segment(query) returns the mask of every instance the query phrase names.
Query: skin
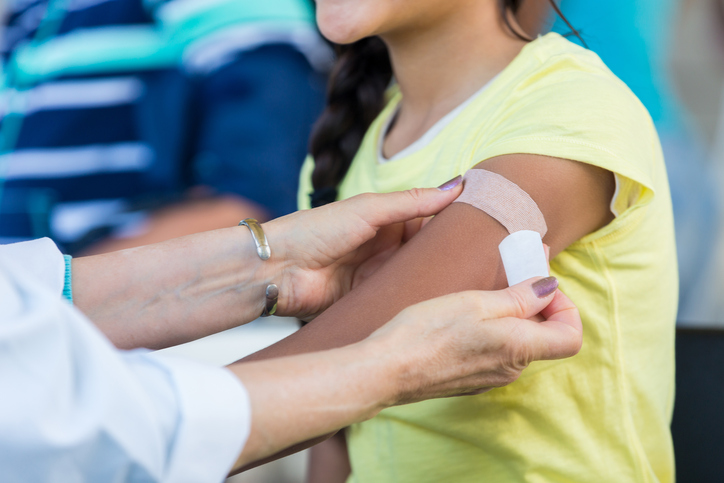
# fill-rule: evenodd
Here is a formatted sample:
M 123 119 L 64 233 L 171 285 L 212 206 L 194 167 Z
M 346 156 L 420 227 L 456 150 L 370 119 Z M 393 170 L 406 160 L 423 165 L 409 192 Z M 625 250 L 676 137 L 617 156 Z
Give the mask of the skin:
M 237 227 L 191 236 L 113 254 L 73 259 L 75 303 L 121 348 L 162 347 L 219 330 L 230 323 L 238 324 L 254 320 L 261 310 L 259 290 L 272 280 L 284 288 L 305 287 L 302 291 L 283 290 L 278 304 L 281 314 L 313 317 L 374 272 L 408 239 L 419 231 L 423 218 L 438 212 L 459 195 L 460 185 L 449 190 L 423 189 L 379 195 L 370 194 L 284 217 L 263 225 L 274 251 L 266 263 L 257 258 L 248 230 Z M 386 407 L 434 398 L 481 392 L 514 381 L 532 360 L 569 357 L 579 351 L 582 341 L 581 322 L 576 307 L 558 290 L 554 279 L 532 280 L 500 292 L 465 292 L 435 299 L 402 311 L 363 341 L 342 348 L 251 363 L 234 363 L 227 368 L 246 385 L 252 409 L 251 433 L 232 470 L 238 470 L 306 440 L 370 418 Z M 540 312 L 542 323 L 527 319 Z
M 376 271 L 359 284 L 363 271 L 336 266 L 337 259 L 299 271 L 313 278 L 296 277 L 290 269 L 281 278 L 284 287 L 317 287 L 325 278 L 309 274 L 340 270 L 344 282 L 332 286 L 332 296 L 308 299 L 293 292 L 280 309 L 312 318 L 351 287 L 352 291 L 292 339 L 270 349 L 256 359 L 300 354 L 286 359 L 233 365 L 230 369 L 248 386 L 255 415 L 251 436 L 235 468 L 268 458 L 280 449 L 370 417 L 386 406 L 436 397 L 473 393 L 511 382 L 530 361 L 540 358 L 572 356 L 580 347 L 580 325 L 575 308 L 560 294 L 553 313 L 520 302 L 521 297 L 515 297 L 518 317 L 481 325 L 480 309 L 489 304 L 474 300 L 479 291 L 433 299 L 437 295 L 479 287 L 502 287 L 501 270 L 493 250 L 504 234 L 496 221 L 459 204 L 442 212 L 417 236 L 399 249 L 405 229 L 397 227 L 396 246 L 371 262 Z M 358 37 L 380 32 L 390 47 L 396 74 L 406 99 L 399 118 L 385 143 L 385 153 L 392 156 L 491 78 L 519 52 L 522 42 L 495 35 L 496 21 L 490 10 L 492 2 L 450 2 L 447 8 L 429 0 L 415 8 L 384 8 L 385 2 L 319 2 L 320 23 L 325 34 Z M 139 340 L 123 342 L 129 331 L 119 330 L 104 305 L 143 319 L 149 303 L 154 307 L 171 307 L 185 283 L 199 279 L 208 281 L 230 279 L 229 285 L 247 284 L 261 288 L 271 278 L 259 272 L 243 282 L 233 270 L 207 274 L 198 258 L 201 252 L 196 240 L 181 239 L 169 252 L 186 253 L 188 247 L 195 256 L 184 257 L 182 275 L 161 283 L 171 301 L 158 303 L 142 293 L 155 285 L 157 274 L 144 272 L 147 278 L 121 288 L 122 295 L 105 289 L 81 303 L 105 316 L 100 325 L 124 345 L 141 344 Z M 591 185 L 606 175 L 588 171 L 557 185 L 557 175 L 565 171 L 571 161 L 523 158 L 501 160 L 500 172 L 508 169 L 524 173 L 517 181 L 525 189 L 526 180 L 533 182 L 529 163 L 534 162 L 538 172 L 551 169 L 552 189 L 575 192 L 578 187 L 592 189 L 587 196 L 605 199 L 607 186 Z M 185 326 L 202 326 L 205 307 L 208 320 L 223 319 L 225 310 L 214 311 L 213 298 L 223 310 L 243 302 L 233 291 L 215 292 L 212 283 L 207 289 L 183 294 L 191 300 Z M 603 203 L 577 203 L 578 213 L 560 213 L 567 226 L 551 228 L 551 246 L 554 254 L 590 229 L 588 221 L 605 218 L 605 210 L 592 210 Z M 174 329 L 173 309 L 165 309 L 145 321 L 161 320 L 144 336 L 145 322 L 134 325 L 134 337 L 148 336 L 147 346 L 163 346 Z M 178 263 L 179 257 L 160 257 L 162 251 L 145 252 L 139 267 L 157 263 L 166 268 Z M 111 274 L 135 282 L 135 275 L 120 271 L 129 260 L 110 260 Z M 452 314 L 460 320 L 462 311 L 472 314 L 472 323 L 447 325 L 441 322 Z M 223 328 L 227 322 L 183 336 L 188 338 Z M 406 295 L 392 300 L 386 295 L 405 285 Z M 532 195 L 548 218 L 554 208 Z M 284 255 L 308 244 L 281 244 Z M 472 29 L 458 29 L 472 17 L 481 24 Z M 545 322 L 537 323 L 526 319 L 541 311 Z M 421 343 L 443 345 L 437 349 L 420 351 Z M 423 299 L 433 303 L 399 311 Z M 458 358 L 443 357 L 445 347 L 456 352 Z M 275 224 L 268 224 L 270 239 L 276 239 Z M 469 240 L 484 237 L 473 251 Z M 226 249 L 231 251 L 230 233 L 224 235 Z M 485 329 L 479 338 L 473 337 L 475 326 Z M 390 328 L 377 330 L 400 313 Z M 478 379 L 455 371 L 471 369 Z M 127 305 L 110 303 L 116 300 L 131 300 Z M 571 324 L 556 318 L 573 316 Z M 472 41 L 468 52 L 458 49 Z M 238 315 L 231 324 L 243 322 Z M 429 261 L 433 269 L 422 270 Z M 437 69 L 426 69 L 433 61 Z M 540 345 L 531 349 L 531 340 Z
M 158 349 L 197 339 L 256 319 L 263 310 L 265 288 L 272 282 L 281 287 L 277 315 L 312 318 L 324 310 L 372 273 L 419 230 L 425 218 L 438 212 L 451 203 L 462 191 L 459 185 L 447 191 L 432 188 L 378 195 L 364 195 L 317 209 L 294 213 L 262 225 L 273 251 L 270 259 L 264 262 L 257 256 L 249 229 L 235 226 L 174 239 L 161 243 L 95 256 L 74 258 L 72 262 L 74 302 L 119 349 L 142 347 Z
M 537 35 L 546 33 L 546 27 L 550 26 L 551 16 L 553 12 L 549 0 L 524 0 L 516 16 L 518 23 L 521 27 L 523 32 L 530 38 L 535 38 Z
M 396 122 L 386 138 L 383 148 L 385 156 L 389 158 L 420 137 L 441 118 L 460 104 L 501 71 L 520 51 L 526 43 L 505 33 L 494 0 L 461 0 L 446 2 L 435 0 L 398 0 L 394 1 L 382 0 L 319 0 L 317 4 L 317 20 L 321 33 L 333 42 L 345 44 L 373 35 L 379 35 L 388 46 L 396 79 L 404 98 Z
M 234 467 L 235 471 L 276 453 L 281 449 L 308 439 L 372 417 L 384 408 L 434 398 L 478 393 L 513 382 L 531 361 L 543 359 L 570 357 L 579 351 L 582 339 L 581 324 L 577 309 L 559 290 L 542 297 L 536 296 L 529 281 L 500 292 L 465 292 L 434 299 L 407 309 L 363 341 L 343 348 L 258 362 L 233 364 L 228 368 L 243 381 L 250 394 L 253 418 L 249 439 Z M 527 319 L 538 313 L 542 314 L 544 322 L 534 322 Z
M 321 32 L 334 43 L 350 43 L 370 35 L 379 35 L 388 47 L 395 77 L 403 96 L 396 120 L 384 139 L 383 152 L 388 159 L 414 142 L 439 120 L 497 75 L 514 59 L 526 43 L 513 35 L 503 24 L 496 0 L 317 0 L 317 19 Z M 436 297 L 463 290 L 491 290 L 503 288 L 506 283 L 497 247 L 507 233 L 496 220 L 470 206 L 455 203 L 432 220 L 427 227 L 367 280 L 310 324 L 288 338 L 252 356 L 248 360 L 258 360 L 343 346 L 363 339 L 405 307 Z M 576 240 L 604 226 L 614 218 L 608 207 L 616 186 L 612 173 L 574 161 L 527 154 L 512 154 L 483 161 L 485 169 L 501 174 L 518 185 L 536 201 L 550 228 L 544 240 L 554 257 Z M 316 483 L 344 481 L 348 474 L 333 474 L 324 468 L 315 472 L 326 477 L 309 481 Z M 296 452 L 320 439 L 289 449 Z M 339 453 L 338 448 L 331 448 L 330 453 Z M 515 19 L 509 16 L 512 25 L 517 26 Z

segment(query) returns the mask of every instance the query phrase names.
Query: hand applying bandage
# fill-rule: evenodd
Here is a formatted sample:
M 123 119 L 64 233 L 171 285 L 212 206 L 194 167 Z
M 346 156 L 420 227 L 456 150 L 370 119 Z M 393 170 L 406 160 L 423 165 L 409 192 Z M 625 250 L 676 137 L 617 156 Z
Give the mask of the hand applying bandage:
M 542 240 L 548 229 L 543 215 L 534 200 L 517 185 L 500 175 L 483 169 L 472 169 L 466 173 L 463 194 L 455 201 L 468 204 L 486 213 L 503 225 L 510 234 L 498 246 L 509 286 L 511 286 L 536 276 L 545 276 L 549 275 L 547 256 Z
M 434 218 L 376 271 L 313 321 L 288 338 L 252 356 L 249 360 L 259 360 L 344 346 L 363 339 L 411 305 L 452 293 L 473 290 L 499 290 L 508 285 L 498 246 L 510 233 L 501 223 L 488 214 L 465 203 L 453 203 Z M 531 196 L 544 215 L 548 229 L 545 237 L 552 259 L 576 240 L 608 223 L 608 202 L 613 191 L 613 181 L 605 171 L 578 162 L 555 158 L 517 154 L 487 159 L 476 167 L 497 173 L 514 183 Z M 296 448 L 309 447 L 309 443 Z

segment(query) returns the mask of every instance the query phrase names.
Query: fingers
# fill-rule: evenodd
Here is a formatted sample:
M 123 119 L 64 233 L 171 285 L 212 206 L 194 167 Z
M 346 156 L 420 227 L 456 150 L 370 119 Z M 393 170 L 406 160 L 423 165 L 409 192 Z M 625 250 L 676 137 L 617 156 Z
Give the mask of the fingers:
M 548 306 L 546 306 L 540 313 L 548 320 L 558 320 L 562 322 L 567 323 L 572 327 L 581 330 L 581 322 L 578 316 L 572 317 L 570 314 L 579 312 L 577 308 L 574 304 L 565 294 L 560 291 L 556 291 L 553 299 Z
M 541 278 L 536 277 L 503 290 L 486 292 L 474 292 L 479 299 L 483 319 L 487 319 L 511 317 L 527 319 L 541 312 L 553 299 L 558 283 L 554 277 Z
M 582 344 L 582 331 L 574 330 L 570 325 L 555 321 L 548 321 L 539 323 L 527 321 L 530 325 L 525 337 L 521 339 L 520 343 L 525 347 L 524 352 L 530 354 L 531 360 L 551 360 L 567 358 L 575 355 L 580 351 Z
M 377 194 L 368 193 L 351 198 L 340 203 L 340 207 L 348 210 L 367 222 L 371 226 L 378 227 L 385 226 L 393 223 L 404 222 L 415 218 L 431 216 L 440 212 L 457 198 L 462 190 L 462 184 L 460 178 L 454 185 L 445 190 L 434 188 L 419 188 L 405 191 Z
M 567 296 L 558 290 L 555 294 L 550 304 L 541 311 L 546 320 L 539 323 L 531 322 L 525 329 L 526 336 L 522 342 L 535 360 L 549 360 L 570 357 L 578 353 L 582 345 L 582 323 L 578 309 Z

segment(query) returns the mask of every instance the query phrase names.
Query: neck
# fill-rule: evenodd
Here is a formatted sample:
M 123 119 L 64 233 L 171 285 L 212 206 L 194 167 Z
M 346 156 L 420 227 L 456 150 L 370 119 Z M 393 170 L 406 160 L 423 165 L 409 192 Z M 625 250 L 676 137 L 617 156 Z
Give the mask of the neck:
M 391 33 L 383 37 L 389 49 L 396 79 L 408 103 L 435 103 L 462 89 L 471 94 L 507 66 L 526 43 L 513 36 L 503 25 L 495 2 L 470 2 L 469 7 L 456 9 L 426 25 L 417 25 L 407 31 Z
M 521 50 L 525 42 L 514 37 L 503 25 L 495 2 L 466 2 L 466 7 L 453 9 L 422 26 L 418 24 L 406 31 L 387 33 L 383 38 L 389 49 L 395 77 L 403 95 L 403 102 L 393 131 L 407 133 L 406 137 L 414 139 L 416 134 L 420 134 L 470 96 L 504 69 Z M 406 144 L 392 141 L 392 144 Z

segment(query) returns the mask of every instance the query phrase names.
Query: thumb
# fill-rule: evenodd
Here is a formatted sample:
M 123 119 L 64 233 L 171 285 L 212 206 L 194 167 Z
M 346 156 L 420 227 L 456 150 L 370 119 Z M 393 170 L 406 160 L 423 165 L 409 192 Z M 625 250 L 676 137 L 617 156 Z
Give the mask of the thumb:
M 462 177 L 457 177 L 438 188 L 419 188 L 403 191 L 379 194 L 368 193 L 356 196 L 346 200 L 347 207 L 371 226 L 379 228 L 390 224 L 404 222 L 415 218 L 435 215 L 452 203 L 460 194 L 462 190 Z
M 552 300 L 558 286 L 558 280 L 554 277 L 535 277 L 503 290 L 487 292 L 477 292 L 481 298 L 480 304 L 484 308 L 483 318 L 488 319 L 512 317 L 523 319 L 527 319 L 541 312 Z

